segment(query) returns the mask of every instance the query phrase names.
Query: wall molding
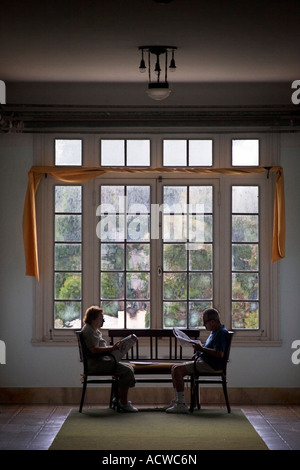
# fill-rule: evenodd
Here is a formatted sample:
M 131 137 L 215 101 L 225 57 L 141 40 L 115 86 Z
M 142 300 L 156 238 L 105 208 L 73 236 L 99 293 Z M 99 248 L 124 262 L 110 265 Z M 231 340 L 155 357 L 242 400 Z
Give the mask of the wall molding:
M 99 106 L 45 105 L 22 105 L 0 105 L 0 133 L 28 133 L 67 132 L 71 133 L 102 132 L 106 128 L 118 128 L 122 127 L 133 128 L 136 132 L 140 127 L 149 128 L 184 127 L 207 131 L 219 130 L 232 132 L 233 128 L 250 131 L 285 132 L 300 132 L 300 108 L 294 105 L 284 106 L 162 106 L 158 107 L 154 106 Z

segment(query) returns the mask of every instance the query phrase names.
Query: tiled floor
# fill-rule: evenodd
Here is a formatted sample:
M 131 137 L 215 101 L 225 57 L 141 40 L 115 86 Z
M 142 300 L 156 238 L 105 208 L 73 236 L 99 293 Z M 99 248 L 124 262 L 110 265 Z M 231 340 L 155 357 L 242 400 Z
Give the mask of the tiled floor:
M 50 446 L 72 407 L 68 406 L 38 405 L 0 405 L 0 450 L 47 450 Z M 298 406 L 263 406 L 257 407 L 251 406 L 240 407 L 266 444 L 270 450 L 300 450 L 300 405 Z

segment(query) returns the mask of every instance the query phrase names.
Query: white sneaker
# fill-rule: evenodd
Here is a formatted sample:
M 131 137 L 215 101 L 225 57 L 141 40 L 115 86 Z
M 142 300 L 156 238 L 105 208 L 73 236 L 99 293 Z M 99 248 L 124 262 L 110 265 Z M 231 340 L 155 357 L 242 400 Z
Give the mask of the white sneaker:
M 115 406 L 117 404 L 117 400 L 115 396 L 112 400 L 112 402 Z M 127 402 L 131 404 L 133 402 L 129 401 Z M 119 400 L 119 405 L 121 403 Z
M 174 405 L 166 409 L 167 414 L 168 413 L 172 413 L 185 414 L 189 413 L 189 409 L 185 403 L 175 403 Z
M 123 411 L 128 412 L 138 412 L 138 409 L 134 407 L 131 403 L 132 402 L 128 402 L 125 404 L 121 404 L 123 403 L 119 402 L 120 409 Z
M 170 404 L 165 407 L 164 408 L 165 411 L 170 408 L 174 406 L 176 404 L 176 400 L 174 399 L 173 399 Z

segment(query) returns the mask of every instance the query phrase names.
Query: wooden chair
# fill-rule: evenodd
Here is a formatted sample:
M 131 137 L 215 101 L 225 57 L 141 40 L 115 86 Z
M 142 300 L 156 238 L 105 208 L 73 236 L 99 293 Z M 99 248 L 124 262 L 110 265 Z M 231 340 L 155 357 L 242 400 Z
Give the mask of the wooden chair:
M 226 349 L 222 361 L 223 365 L 221 370 L 216 371 L 211 373 L 201 373 L 197 372 L 195 366 L 195 373 L 191 377 L 191 393 L 190 410 L 192 413 L 197 402 L 197 408 L 200 409 L 199 390 L 199 384 L 220 384 L 222 385 L 228 413 L 232 412 L 231 410 L 228 397 L 227 388 L 227 365 L 229 358 L 232 340 L 234 333 L 235 332 L 229 331 L 228 334 Z
M 98 373 L 90 373 L 88 370 L 88 356 L 89 352 L 84 340 L 83 335 L 81 331 L 75 331 L 78 340 L 79 354 L 80 360 L 83 364 L 83 368 L 82 381 L 83 386 L 80 404 L 79 411 L 81 414 L 83 406 L 85 397 L 86 388 L 88 384 L 111 384 L 110 404 L 109 402 L 110 408 L 116 408 L 119 412 L 118 387 L 118 377 L 113 376 L 109 379 L 106 373 L 102 375 Z M 115 357 L 112 355 L 113 359 Z

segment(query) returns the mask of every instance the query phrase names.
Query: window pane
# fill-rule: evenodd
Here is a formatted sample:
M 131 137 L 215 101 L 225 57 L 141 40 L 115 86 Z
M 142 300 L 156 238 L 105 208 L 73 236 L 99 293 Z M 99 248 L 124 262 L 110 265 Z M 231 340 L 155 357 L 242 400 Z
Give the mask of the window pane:
M 252 302 L 233 302 L 232 311 L 232 327 L 238 329 L 259 329 L 259 303 L 251 301 Z
M 125 288 L 124 283 L 124 275 L 121 271 L 117 273 L 101 273 L 101 299 L 124 299 L 124 292 Z
M 101 140 L 101 166 L 125 166 L 125 140 Z
M 211 186 L 191 186 L 189 189 L 189 212 L 206 213 L 212 213 L 213 201 L 213 194 Z
M 118 244 L 108 243 L 110 244 L 103 243 L 101 246 L 101 270 L 122 270 L 124 267 L 124 244 Z
M 123 328 L 124 326 L 124 302 L 123 300 L 121 301 L 101 301 L 101 307 L 103 308 L 104 312 L 105 324 L 104 328 Z
M 187 140 L 163 140 L 163 166 L 187 166 Z
M 126 280 L 126 299 L 150 299 L 150 290 L 149 273 L 127 273 Z
M 125 205 L 125 191 L 124 186 L 101 186 L 101 192 L 100 196 L 101 200 L 100 213 L 124 213 Z
M 204 273 L 194 273 L 189 275 L 189 299 L 204 299 L 208 300 L 212 299 L 212 294 L 213 290 L 212 285 L 213 284 L 212 279 L 212 274 Z
M 259 195 L 258 186 L 232 186 L 232 213 L 258 213 L 258 199 Z
M 193 244 L 189 243 L 189 266 L 190 270 L 212 270 L 212 244 Z
M 187 213 L 187 188 L 180 186 L 164 186 L 163 193 L 163 213 Z
M 199 328 L 204 327 L 203 322 L 203 311 L 207 308 L 211 308 L 212 306 L 212 302 L 207 301 L 203 301 L 201 302 L 189 302 L 189 326 L 192 328 Z
M 259 140 L 253 139 L 249 140 L 244 139 L 240 140 L 232 140 L 232 166 L 259 166 Z
M 100 221 L 96 227 L 96 231 L 98 238 L 104 241 L 124 241 L 125 237 L 124 219 L 124 215 L 119 216 L 111 215 L 102 216 Z
M 164 299 L 183 300 L 187 298 L 187 277 L 185 273 L 165 273 L 164 276 L 164 283 L 163 285 Z
M 164 302 L 163 307 L 163 317 L 164 319 L 163 326 L 167 328 L 176 327 L 187 327 L 187 307 L 186 302 Z
M 150 302 L 146 301 L 140 301 L 132 302 L 133 301 L 126 303 L 126 328 L 150 328 Z M 124 319 L 122 318 L 122 326 L 124 324 Z M 122 317 L 124 316 L 124 311 L 123 313 Z
M 55 165 L 78 166 L 82 165 L 82 140 L 67 140 L 55 139 Z
M 55 259 L 54 266 L 56 271 L 76 271 L 81 270 L 81 244 L 65 244 L 61 243 L 55 245 Z
M 259 265 L 258 258 L 258 244 L 236 244 L 232 246 L 232 270 L 237 271 L 251 271 L 258 270 Z
M 127 186 L 127 195 L 126 199 L 127 205 L 127 213 L 131 214 L 144 213 L 150 213 L 150 191 L 148 186 Z
M 205 215 L 199 214 L 201 215 L 194 215 L 189 217 L 189 242 L 212 242 L 212 228 L 213 219 L 211 215 Z
M 212 166 L 212 140 L 189 140 L 189 166 Z
M 127 244 L 126 251 L 126 260 L 127 266 L 126 266 L 128 270 L 136 270 L 149 271 L 150 267 L 150 244 L 136 244 L 130 243 L 132 244 Z
M 81 328 L 81 302 L 69 301 L 56 301 L 54 304 L 54 327 L 58 329 L 62 329 L 67 328 L 77 329 Z
M 81 215 L 55 215 L 55 241 L 60 242 L 81 242 Z
M 258 216 L 252 215 L 254 216 L 244 215 L 232 215 L 232 242 L 257 242 L 259 233 L 258 225 L 259 221 Z
M 148 241 L 150 237 L 150 215 L 135 215 L 133 216 L 127 216 L 127 241 Z
M 55 213 L 81 213 L 81 195 L 82 193 L 81 186 L 55 186 Z
M 150 140 L 127 140 L 126 145 L 127 143 L 127 166 L 150 166 Z
M 258 273 L 232 273 L 232 298 L 235 300 L 258 300 L 259 290 L 258 277 Z
M 163 266 L 165 271 L 185 271 L 187 268 L 187 252 L 185 244 L 164 244 L 163 251 Z
M 55 299 L 72 300 L 77 300 L 81 299 L 82 295 L 81 290 L 81 273 L 69 273 L 66 272 L 62 273 L 55 273 Z
M 165 214 L 163 217 L 163 240 L 166 241 L 180 242 L 187 241 L 187 219 L 186 215 L 173 215 Z
M 144 301 L 132 301 L 127 303 L 126 308 L 126 319 L 124 317 L 124 301 L 119 302 L 117 301 L 102 301 L 101 305 L 104 310 L 105 328 L 111 329 L 114 328 L 124 328 L 125 322 L 126 321 L 126 328 L 149 328 L 150 308 L 150 302 Z

